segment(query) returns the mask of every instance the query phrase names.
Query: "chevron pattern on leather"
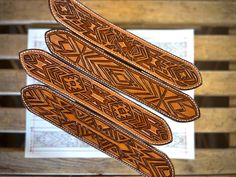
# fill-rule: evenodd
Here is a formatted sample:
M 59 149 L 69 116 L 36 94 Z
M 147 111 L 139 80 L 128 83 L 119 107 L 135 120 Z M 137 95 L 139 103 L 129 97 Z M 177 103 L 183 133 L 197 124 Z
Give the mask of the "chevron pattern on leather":
M 22 98 L 26 106 L 30 111 L 69 133 L 77 137 L 107 154 L 123 162 L 147 177 L 170 177 L 174 176 L 173 167 L 167 156 L 153 148 L 153 147 L 142 142 L 122 129 L 121 129 L 110 122 L 105 120 L 99 116 L 96 116 L 87 110 L 77 106 L 71 102 L 44 86 L 34 85 L 26 87 L 22 91 Z
M 53 53 L 60 57 L 64 61 L 68 61 L 79 68 L 82 69 L 97 78 L 104 81 L 108 84 L 124 92 L 151 107 L 171 118 L 177 121 L 191 121 L 199 117 L 199 112 L 198 108 L 193 100 L 187 95 L 182 93 L 177 90 L 167 86 L 156 80 L 152 79 L 144 74 L 133 69 L 122 63 L 118 61 L 112 57 L 105 54 L 101 51 L 90 45 L 85 41 L 66 31 L 60 30 L 54 30 L 46 33 L 46 40 L 48 47 L 51 51 Z
M 110 120 L 126 128 L 146 141 L 155 144 L 165 144 L 171 141 L 172 138 L 170 130 L 165 121 L 159 117 L 149 112 L 132 102 L 124 98 L 120 95 L 90 78 L 68 66 L 44 51 L 38 50 L 28 50 L 21 53 L 20 57 L 22 64 L 28 75 L 50 86 L 68 96 L 72 99 L 106 117 Z
M 49 0 L 52 13 L 57 21 L 85 39 L 122 59 L 140 68 L 158 78 L 172 85 L 181 89 L 189 89 L 197 87 L 201 84 L 201 77 L 196 67 L 190 63 L 179 58 L 147 42 L 124 30 L 112 24 L 99 16 L 75 0 Z

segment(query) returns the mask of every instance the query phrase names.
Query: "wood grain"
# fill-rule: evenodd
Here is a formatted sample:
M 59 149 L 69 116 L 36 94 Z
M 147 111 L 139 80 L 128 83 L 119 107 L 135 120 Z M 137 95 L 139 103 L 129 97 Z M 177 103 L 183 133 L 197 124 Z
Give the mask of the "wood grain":
M 20 90 L 26 83 L 26 75 L 24 71 L 23 70 L 5 69 L 0 69 L 0 88 L 0 92 L 6 92 L 6 96 L 8 94 L 10 94 L 10 92 L 20 92 Z
M 196 121 L 195 128 L 195 132 L 200 133 L 236 133 L 236 121 L 235 117 L 236 113 L 236 108 L 200 108 L 201 114 L 201 118 Z M 0 111 L 0 132 L 25 132 L 25 112 L 24 108 L 1 108 Z
M 111 1 L 113 0 L 105 1 L 98 0 L 88 1 L 82 0 L 83 3 L 96 12 L 114 23 L 127 28 L 150 28 L 178 26 L 178 27 L 195 26 L 235 26 L 236 22 L 236 2 L 232 1 L 225 1 L 221 0 L 217 1 L 193 1 L 189 0 L 183 1 L 137 1 L 129 0 Z M 7 0 L 9 1 L 0 0 L 0 24 L 18 24 L 41 23 L 56 23 L 49 12 L 47 0 Z M 37 8 L 40 7 L 40 10 Z
M 14 59 L 18 58 L 18 55 L 19 51 L 23 50 L 27 48 L 27 36 L 23 34 L 10 34 L 12 35 L 6 34 L 0 34 L 0 41 L 5 44 L 1 46 L 0 49 L 0 59 Z
M 236 1 L 189 0 L 167 1 L 149 1 L 151 0 L 133 1 L 92 0 L 85 2 L 88 6 L 113 22 L 125 28 L 134 28 L 189 27 L 208 26 L 213 27 L 236 26 Z M 235 71 L 203 71 L 203 86 L 196 90 L 196 95 L 201 96 L 231 96 L 232 108 L 201 108 L 201 119 L 196 121 L 196 133 L 209 132 L 213 133 L 220 132 L 234 132 L 229 134 L 231 149 L 197 150 L 197 159 L 193 161 L 181 160 L 174 160 L 177 172 L 177 176 L 186 177 L 236 177 L 236 135 L 235 112 L 236 98 L 235 87 Z M 136 173 L 128 169 L 114 160 L 110 159 L 24 159 L 24 149 L 2 149 L 0 151 L 0 174 L 5 175 L 66 175 L 82 174 L 82 177 L 92 177 L 87 175 L 94 175 L 97 177 L 101 174 L 108 174 L 112 177 L 127 177 L 131 175 L 137 177 Z M 52 23 L 56 24 L 47 7 L 47 0 L 0 0 L 0 25 L 9 24 Z M 225 61 L 236 62 L 236 36 L 231 35 L 195 35 L 195 61 Z M 25 128 L 25 112 L 23 108 L 0 108 L 0 132 L 24 132 Z M 0 47 L 0 59 L 18 59 L 18 52 L 27 47 L 27 35 L 12 35 L 0 34 L 0 40 L 5 44 Z M 16 70 L 0 69 L 0 92 L 6 95 L 14 92 L 18 92 L 21 87 L 25 85 L 25 76 L 24 72 Z M 118 174 L 123 176 L 115 176 L 112 174 Z M 28 6 L 24 6 L 27 2 Z M 142 7 L 142 11 L 138 10 Z M 126 15 L 124 19 L 124 12 Z
M 201 72 L 203 80 L 203 85 L 196 89 L 196 90 L 195 94 L 198 96 L 233 96 L 236 94 L 235 89 L 236 91 L 236 81 L 235 83 L 236 77 L 236 72 L 234 71 L 203 71 Z
M 236 36 L 230 35 L 232 36 L 226 35 L 195 35 L 195 60 L 198 61 L 236 61 Z M 27 35 L 22 35 L 24 34 L 19 35 L 1 34 L 0 37 L 0 41 L 1 41 L 6 45 L 3 45 L 0 49 L 0 59 L 18 59 L 18 52 L 22 50 L 27 48 Z
M 25 118 L 26 120 L 25 113 L 25 109 L 21 108 L 1 108 L 0 111 L 0 132 L 9 132 L 13 133 L 21 132 L 25 132 Z
M 195 92 L 197 96 L 236 96 L 236 81 L 235 83 L 236 77 L 236 71 L 201 71 L 201 72 L 203 79 L 203 84 L 201 87 L 197 88 Z M 0 72 L 1 77 L 0 78 L 0 83 L 5 83 L 0 85 L 0 92 L 6 92 L 6 95 L 11 93 L 8 92 L 19 92 L 21 88 L 25 85 L 25 79 L 26 75 L 24 71 L 23 70 L 5 69 L 1 69 Z
M 198 61 L 235 61 L 236 59 L 236 36 L 230 35 L 195 35 L 195 60 Z
M 137 174 L 122 164 L 119 163 L 115 160 L 110 158 L 106 159 L 82 159 L 78 158 L 64 159 L 34 159 L 24 158 L 24 149 L 16 149 L 2 148 L 0 151 L 0 174 L 5 175 L 14 175 L 19 174 L 23 175 L 30 174 L 34 175 L 38 174 L 43 175 L 51 174 L 58 175 L 73 175 L 77 174 L 98 175 L 135 175 Z M 236 166 L 236 149 L 215 149 L 209 150 L 197 149 L 196 152 L 196 160 L 173 160 L 177 175 L 194 175 L 199 174 L 206 175 L 235 174 L 236 172 L 235 166 Z
M 235 117 L 236 113 L 236 108 L 200 108 L 201 114 L 201 118 L 196 121 L 195 122 L 195 132 L 202 133 L 223 133 L 236 132 L 236 121 Z

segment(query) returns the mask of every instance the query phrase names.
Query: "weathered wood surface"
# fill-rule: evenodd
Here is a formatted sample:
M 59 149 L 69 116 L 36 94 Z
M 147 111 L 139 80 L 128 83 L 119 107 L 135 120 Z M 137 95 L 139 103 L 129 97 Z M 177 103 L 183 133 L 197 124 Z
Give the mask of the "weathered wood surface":
M 221 133 L 225 133 L 236 132 L 236 108 L 201 108 L 200 111 L 201 111 L 201 115 L 200 119 L 196 120 L 195 123 L 195 131 L 201 133 L 199 132 L 212 133 L 216 133 L 220 132 Z
M 236 91 L 236 71 L 201 71 L 203 82 L 202 86 L 196 89 L 196 95 L 201 96 L 235 96 L 236 94 L 235 89 Z
M 168 27 L 175 26 L 226 26 L 236 26 L 236 1 L 231 1 L 220 0 L 216 1 L 194 1 L 190 0 L 182 1 L 161 1 L 145 1 L 137 0 L 139 1 L 127 0 L 113 1 L 111 0 L 107 1 L 95 0 L 89 1 L 81 0 L 84 4 L 99 14 L 116 24 L 123 26 L 121 27 L 135 28 L 156 28 L 162 26 Z M 47 23 L 55 23 L 55 22 L 49 11 L 47 0 L 6 0 L 0 0 L 0 25 L 11 24 Z
M 23 108 L 0 108 L 0 132 L 8 132 L 12 133 L 21 132 L 25 132 L 25 118 L 26 120 L 25 113 L 25 109 Z
M 18 59 L 18 53 L 22 50 L 23 50 L 27 48 L 27 36 L 22 34 L 0 34 L 0 40 L 3 45 L 0 48 L 0 59 Z
M 232 35 L 195 35 L 195 60 L 198 61 L 236 61 L 236 36 Z M 1 34 L 0 37 L 0 41 L 1 41 L 6 45 L 3 45 L 0 49 L 0 59 L 18 59 L 18 52 L 27 48 L 27 35 L 17 34 L 19 35 Z
M 197 96 L 230 96 L 230 108 L 201 108 L 201 118 L 195 122 L 196 133 L 229 133 L 229 143 L 231 148 L 227 149 L 196 149 L 196 160 L 174 160 L 177 176 L 184 177 L 236 177 L 236 107 L 236 72 L 234 67 L 236 60 L 236 41 L 235 30 L 229 30 L 230 35 L 195 35 L 195 61 L 221 61 L 232 62 L 230 66 L 231 71 L 202 71 L 203 81 L 202 87 L 198 88 L 195 92 Z M 215 27 L 236 27 L 236 0 L 180 0 L 176 1 L 158 0 L 122 0 L 118 1 L 114 0 L 81 0 L 89 7 L 114 23 L 126 28 L 160 28 L 164 27 L 171 28 L 175 27 L 179 28 L 188 27 L 199 28 L 200 26 Z M 110 177 L 129 177 L 127 176 L 139 177 L 139 175 L 113 159 L 81 159 L 77 158 L 69 159 L 28 159 L 24 158 L 24 149 L 0 148 L 0 175 L 29 175 L 83 175 L 80 177 L 93 177 L 88 175 L 97 175 L 95 177 L 102 175 L 110 175 Z M 56 24 L 49 11 L 47 0 L 0 0 L 0 25 L 6 25 L 40 23 Z M 25 132 L 25 108 L 0 107 L 0 132 L 6 132 L 15 133 Z M 22 70 L 12 69 L 0 69 L 0 95 L 14 95 L 19 94 L 19 90 L 25 85 L 25 74 Z M 27 35 L 21 34 L 0 34 L 0 39 L 3 44 L 0 48 L 0 60 L 6 59 L 9 60 L 18 58 L 18 52 L 27 48 Z
M 196 95 L 199 96 L 236 96 L 236 91 L 235 93 L 236 87 L 236 71 L 201 71 L 201 72 L 203 79 L 203 85 L 200 87 L 196 89 Z M 24 71 L 23 70 L 5 69 L 0 69 L 0 83 L 4 83 L 5 84 L 0 84 L 0 92 L 4 94 L 5 91 L 6 94 L 11 94 L 11 92 L 19 92 L 22 87 L 25 86 L 25 80 L 26 75 Z
M 201 118 L 196 121 L 195 124 L 195 132 L 200 133 L 206 132 L 209 133 L 236 133 L 236 117 L 235 119 L 236 112 L 236 108 L 202 108 L 200 109 L 201 113 Z M 25 109 L 23 108 L 0 108 L 0 132 L 25 132 Z
M 195 60 L 198 61 L 236 61 L 236 34 L 235 36 L 231 35 L 195 35 L 195 51 L 194 49 L 195 56 Z
M 135 175 L 136 173 L 127 167 L 113 159 L 84 159 L 80 158 L 60 159 L 32 159 L 24 158 L 24 150 L 4 148 L 0 149 L 0 174 L 12 174 L 10 175 L 20 174 L 24 175 L 29 174 L 36 174 L 45 175 L 49 174 L 62 175 L 71 175 L 75 174 L 86 175 L 128 175 L 132 174 Z M 198 174 L 205 175 L 219 175 L 236 174 L 236 149 L 196 149 L 196 160 L 173 160 L 177 175 L 194 175 Z
M 0 69 L 0 88 L 0 92 L 6 92 L 6 94 L 10 94 L 10 92 L 20 92 L 20 89 L 24 86 L 26 85 L 26 75 L 24 71 L 23 70 L 9 69 Z

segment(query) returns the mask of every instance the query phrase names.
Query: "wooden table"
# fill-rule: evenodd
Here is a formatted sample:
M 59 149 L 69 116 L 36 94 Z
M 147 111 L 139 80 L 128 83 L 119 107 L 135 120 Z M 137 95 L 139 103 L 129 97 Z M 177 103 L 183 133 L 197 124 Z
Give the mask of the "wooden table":
M 152 29 L 194 28 L 196 30 L 195 39 L 195 60 L 197 65 L 200 69 L 203 77 L 203 84 L 201 88 L 196 89 L 196 99 L 200 107 L 202 116 L 196 123 L 196 160 L 173 160 L 177 176 L 220 176 L 224 177 L 229 176 L 236 176 L 236 57 L 236 1 L 222 0 L 178 0 L 165 0 L 161 1 L 157 0 L 82 0 L 86 5 L 95 11 L 121 27 L 126 28 L 141 29 L 139 28 Z M 116 176 L 123 175 L 128 176 L 137 175 L 136 173 L 112 159 L 81 159 L 77 158 L 65 159 L 25 159 L 23 146 L 25 127 L 25 111 L 19 99 L 19 91 L 25 84 L 25 74 L 20 65 L 18 59 L 18 52 L 26 48 L 27 42 L 27 31 L 28 27 L 33 25 L 42 26 L 54 25 L 56 23 L 49 12 L 47 0 L 0 0 L 0 91 L 0 139 L 1 143 L 0 152 L 0 175 L 45 175 L 80 175 L 84 176 L 91 175 L 107 175 Z M 12 143 L 16 139 L 18 143 Z

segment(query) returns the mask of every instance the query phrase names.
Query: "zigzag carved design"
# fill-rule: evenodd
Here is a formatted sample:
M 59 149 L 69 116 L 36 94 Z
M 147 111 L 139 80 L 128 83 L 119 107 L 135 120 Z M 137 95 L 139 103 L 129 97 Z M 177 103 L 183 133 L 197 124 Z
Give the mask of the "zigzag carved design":
M 88 143 L 94 147 L 115 158 L 147 177 L 174 177 L 174 170 L 170 161 L 166 155 L 151 146 L 144 143 L 125 130 L 118 127 L 100 116 L 96 116 L 87 110 L 74 104 L 53 91 L 44 86 L 34 85 L 23 88 L 21 95 L 26 107 L 33 113 L 52 123 L 58 127 Z
M 46 41 L 49 49 L 63 60 L 68 61 L 80 69 L 82 69 L 95 77 L 120 90 L 124 92 L 149 106 L 166 115 L 177 121 L 190 121 L 195 119 L 199 117 L 199 112 L 198 108 L 193 100 L 188 96 L 175 89 L 170 88 L 159 81 L 152 79 L 141 72 L 137 72 L 137 71 L 118 61 L 114 58 L 105 54 L 101 51 L 90 45 L 82 39 L 79 38 L 69 32 L 61 30 L 54 30 L 46 33 Z
M 106 117 L 115 123 L 122 126 L 146 141 L 155 144 L 165 144 L 171 141 L 172 136 L 169 128 L 165 121 L 159 117 L 149 112 L 132 102 L 124 98 L 120 95 L 85 75 L 75 70 L 69 66 L 61 62 L 46 52 L 39 50 L 28 50 L 20 53 L 20 59 L 22 64 L 28 75 L 50 86 L 68 96 L 72 99 Z
M 198 87 L 201 83 L 201 77 L 199 71 L 194 65 L 167 52 L 153 45 L 118 27 L 112 24 L 87 8 L 79 2 L 72 0 L 49 0 L 52 13 L 57 21 L 82 37 L 86 39 L 95 45 L 117 56 L 121 59 L 134 65 L 147 72 L 157 78 L 159 78 L 172 85 L 181 89 L 188 89 Z

